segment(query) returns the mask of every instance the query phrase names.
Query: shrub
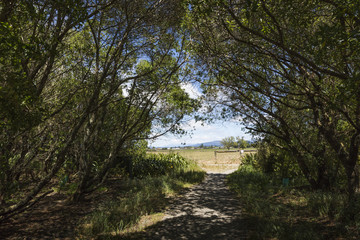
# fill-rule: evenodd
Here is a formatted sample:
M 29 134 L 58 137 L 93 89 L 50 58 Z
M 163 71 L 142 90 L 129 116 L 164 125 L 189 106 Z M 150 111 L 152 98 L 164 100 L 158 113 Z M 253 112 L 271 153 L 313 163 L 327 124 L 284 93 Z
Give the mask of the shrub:
M 248 217 L 250 236 L 256 239 L 327 239 L 330 237 L 342 239 L 359 239 L 360 227 L 360 201 L 357 201 L 351 209 L 346 208 L 347 202 L 346 194 L 306 190 L 306 188 L 291 187 L 287 188 L 283 188 L 277 178 L 272 174 L 265 174 L 260 170 L 255 168 L 250 164 L 244 164 L 235 172 L 229 175 L 227 179 L 230 188 L 238 193 L 244 210 L 244 214 Z M 349 210 L 356 213 L 355 219 L 349 219 Z M 337 227 L 329 226 L 325 222 L 335 222 Z
M 150 154 L 143 158 L 135 159 L 132 164 L 132 169 L 134 177 L 142 178 L 148 176 L 157 176 L 169 174 L 173 173 L 182 169 L 186 169 L 190 164 L 188 160 L 181 156 L 177 154 Z
M 138 159 L 133 162 L 133 167 L 134 175 L 138 178 L 132 179 L 128 179 L 123 182 L 122 191 L 118 193 L 117 198 L 105 202 L 93 213 L 85 219 L 79 231 L 81 239 L 112 239 L 114 235 L 119 235 L 124 230 L 137 223 L 142 216 L 153 213 L 162 208 L 167 202 L 167 197 L 179 191 L 190 184 L 201 182 L 205 176 L 205 172 L 198 167 L 195 162 L 190 161 L 176 154 L 161 155 L 149 154 L 146 158 Z
M 255 154 L 251 153 L 250 154 L 246 154 L 241 160 L 241 165 L 250 165 L 254 167 L 254 168 L 258 168 L 259 166 L 257 160 L 258 156 L 255 152 Z
M 336 218 L 340 217 L 340 215 L 346 203 L 346 199 L 345 195 L 342 195 L 334 193 L 318 191 L 317 192 L 313 192 L 309 194 L 308 199 L 308 206 L 312 213 L 318 216 L 323 217 Z

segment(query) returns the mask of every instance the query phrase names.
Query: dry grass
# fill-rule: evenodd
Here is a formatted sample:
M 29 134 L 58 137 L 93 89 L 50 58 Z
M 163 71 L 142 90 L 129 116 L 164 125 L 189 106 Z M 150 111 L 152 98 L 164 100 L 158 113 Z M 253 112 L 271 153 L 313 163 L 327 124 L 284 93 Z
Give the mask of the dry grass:
M 217 152 L 215 156 L 215 151 L 225 151 L 225 149 L 180 149 L 178 150 L 160 150 L 150 152 L 152 153 L 168 153 L 172 152 L 177 153 L 184 157 L 188 159 L 194 160 L 201 168 L 208 172 L 225 172 L 237 169 L 240 163 L 243 156 L 249 153 L 245 153 L 241 156 L 239 152 L 231 152 L 221 153 Z
M 154 213 L 147 215 L 142 216 L 137 224 L 134 225 L 119 232 L 120 235 L 124 235 L 132 233 L 139 232 L 143 231 L 145 228 L 153 225 L 161 221 L 163 218 L 165 214 L 162 212 L 158 213 Z

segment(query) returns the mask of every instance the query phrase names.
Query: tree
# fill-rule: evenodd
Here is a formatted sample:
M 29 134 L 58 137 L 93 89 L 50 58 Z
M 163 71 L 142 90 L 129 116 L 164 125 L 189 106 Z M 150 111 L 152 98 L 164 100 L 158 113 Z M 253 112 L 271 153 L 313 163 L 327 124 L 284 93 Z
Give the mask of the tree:
M 179 1 L 148 1 L 144 0 L 132 1 L 69 1 L 65 3 L 54 1 L 32 1 L 32 5 L 25 1 L 2 3 L 0 10 L 2 33 L 4 39 L 8 38 L 2 46 L 6 51 L 1 53 L 0 61 L 5 70 L 1 72 L 0 100 L 13 106 L 0 105 L 1 123 L 0 189 L 2 200 L 0 215 L 6 218 L 25 210 L 51 191 L 47 191 L 48 185 L 68 179 L 79 185 L 72 200 L 79 200 L 85 194 L 94 190 L 104 182 L 110 171 L 117 163 L 118 157 L 130 153 L 132 148 L 146 139 L 151 139 L 169 132 L 181 134 L 180 122 L 198 108 L 198 102 L 187 95 L 181 87 L 181 82 L 186 80 L 189 72 L 185 66 L 188 60 L 185 51 L 186 32 L 180 31 L 180 22 L 184 8 Z M 29 186 L 23 196 L 24 187 Z
M 238 135 L 236 138 L 236 143 L 238 148 L 247 148 L 249 146 L 248 142 L 244 140 L 244 137 L 241 137 L 241 139 Z
M 1 39 L 1 47 L 0 64 L 2 69 L 0 79 L 0 99 L 1 103 L 0 112 L 1 119 L 0 126 L 1 149 L 0 162 L 0 190 L 1 202 L 5 203 L 12 198 L 17 199 L 14 194 L 20 191 L 21 181 L 27 178 L 29 171 L 35 186 L 27 195 L 8 210 L 0 211 L 0 214 L 12 214 L 28 205 L 31 200 L 37 202 L 37 195 L 56 173 L 64 162 L 65 154 L 69 148 L 79 128 L 79 125 L 68 131 L 69 135 L 68 139 L 62 142 L 62 149 L 56 148 L 57 140 L 50 134 L 52 123 L 45 127 L 42 123 L 49 120 L 61 110 L 64 105 L 56 109 L 47 108 L 45 97 L 49 92 L 45 93 L 44 89 L 51 84 L 53 70 L 57 67 L 56 63 L 63 46 L 62 43 L 70 36 L 71 30 L 75 28 L 85 19 L 93 15 L 97 10 L 90 6 L 84 1 L 69 1 L 65 3 L 54 1 L 42 2 L 44 1 L 7 1 L 1 3 L 0 17 Z M 41 165 L 51 158 L 57 157 L 57 161 L 50 172 L 44 172 L 40 178 L 37 174 L 42 170 Z M 100 3 L 98 10 L 103 7 Z
M 236 142 L 234 137 L 232 136 L 228 137 L 226 137 L 219 142 L 224 146 L 222 147 L 224 147 L 228 149 L 228 150 L 233 147 L 236 146 Z
M 229 117 L 240 115 L 250 130 L 261 138 L 271 136 L 276 139 L 272 144 L 294 156 L 303 174 L 314 188 L 328 188 L 328 182 L 320 179 L 337 177 L 339 173 L 338 163 L 342 164 L 346 172 L 347 186 L 350 202 L 354 202 L 354 194 L 359 182 L 358 169 L 359 138 L 360 100 L 358 75 L 359 69 L 355 60 L 358 56 L 359 41 L 354 37 L 360 26 L 356 10 L 360 4 L 356 1 L 339 2 L 327 1 L 294 1 L 280 4 L 276 1 L 208 1 L 191 1 L 192 6 L 191 13 L 192 19 L 189 23 L 193 30 L 193 45 L 200 64 L 204 66 L 201 70 L 212 76 L 202 81 L 210 94 L 220 92 L 220 102 L 227 107 Z

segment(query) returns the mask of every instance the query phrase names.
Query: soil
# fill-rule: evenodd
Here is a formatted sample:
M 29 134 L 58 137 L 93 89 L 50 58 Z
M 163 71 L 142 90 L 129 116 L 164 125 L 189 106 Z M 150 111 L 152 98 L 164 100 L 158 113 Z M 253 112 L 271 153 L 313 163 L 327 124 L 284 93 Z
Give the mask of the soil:
M 229 191 L 225 183 L 226 175 L 235 170 L 227 170 L 226 172 L 220 173 L 208 173 L 204 182 L 193 187 L 187 190 L 180 196 L 172 200 L 164 215 L 163 219 L 154 225 L 148 227 L 141 232 L 131 233 L 125 236 L 114 236 L 113 239 L 162 239 L 160 240 L 172 239 L 247 239 L 247 233 L 245 225 L 245 221 L 242 217 L 240 204 L 232 192 Z M 66 203 L 67 196 L 59 193 L 46 197 L 31 210 L 5 222 L 0 223 L 0 239 L 74 239 L 76 235 L 76 228 L 83 217 L 94 211 L 96 204 L 102 201 L 106 198 L 111 198 L 111 194 L 121 187 L 114 181 L 111 190 L 105 194 L 99 194 L 91 196 L 86 200 L 79 203 L 70 205 Z
M 245 221 L 242 217 L 240 204 L 232 192 L 229 191 L 225 183 L 226 173 L 208 173 L 204 182 L 190 189 L 180 197 L 173 201 L 160 222 L 147 228 L 143 232 L 133 233 L 126 236 L 123 239 L 157 239 L 161 240 L 176 239 L 239 239 L 247 239 L 247 234 Z M 113 239 L 120 239 L 115 237 Z
M 94 211 L 99 202 L 106 201 L 106 199 L 112 198 L 121 187 L 121 179 L 117 179 L 115 180 L 110 180 L 106 183 L 109 190 L 105 193 L 94 193 L 88 196 L 79 203 L 73 203 L 69 204 L 68 200 L 69 198 L 66 194 L 58 193 L 53 193 L 47 196 L 29 210 L 12 218 L 0 223 L 0 239 L 13 240 L 52 239 L 71 240 L 75 239 L 77 228 L 82 218 Z
M 73 239 L 75 232 L 75 227 L 78 219 L 90 213 L 90 209 L 85 203 L 68 205 L 65 203 L 66 199 L 66 196 L 62 194 L 54 194 L 45 198 L 41 202 L 37 204 L 30 210 L 9 220 L 0 223 L 0 239 L 68 239 Z

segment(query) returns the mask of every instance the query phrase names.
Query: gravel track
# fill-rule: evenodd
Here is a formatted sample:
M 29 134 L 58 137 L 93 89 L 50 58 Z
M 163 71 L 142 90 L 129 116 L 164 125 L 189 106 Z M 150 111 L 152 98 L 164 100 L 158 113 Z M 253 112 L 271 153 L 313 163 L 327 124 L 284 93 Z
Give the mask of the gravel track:
M 240 209 L 240 204 L 232 192 L 230 192 L 225 183 L 226 175 L 234 170 L 223 173 L 208 173 L 204 181 L 200 184 L 193 187 L 172 202 L 167 210 L 163 219 L 155 225 L 149 227 L 143 232 L 127 236 L 131 239 L 162 239 L 160 240 L 185 239 L 247 239 L 247 235 L 245 226 Z

